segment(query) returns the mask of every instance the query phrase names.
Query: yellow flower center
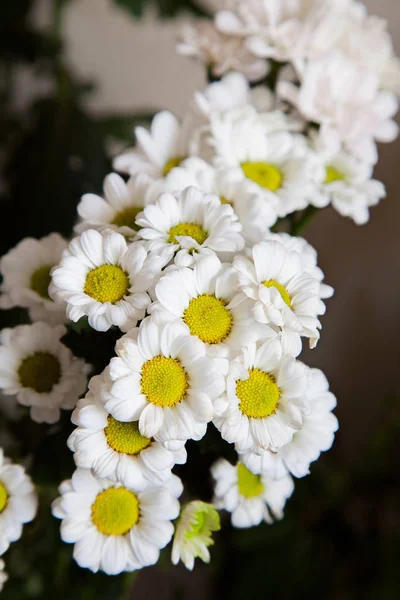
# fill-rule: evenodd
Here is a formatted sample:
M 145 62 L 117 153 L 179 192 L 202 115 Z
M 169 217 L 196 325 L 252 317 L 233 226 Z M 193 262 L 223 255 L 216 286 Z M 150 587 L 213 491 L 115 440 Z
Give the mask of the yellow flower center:
M 242 463 L 238 463 L 237 468 L 239 494 L 248 498 L 253 498 L 258 496 L 262 494 L 264 487 L 262 483 L 259 475 L 255 475 L 249 470 Z
M 249 374 L 249 378 L 245 380 L 237 380 L 236 385 L 236 394 L 239 400 L 239 407 L 242 413 L 251 418 L 264 418 L 275 412 L 277 406 L 280 398 L 280 391 L 274 377 L 270 374 L 258 369 L 248 370 Z
M 117 452 L 132 455 L 138 454 L 150 445 L 152 439 L 143 436 L 139 433 L 138 422 L 122 422 L 115 420 L 112 416 L 108 416 L 108 424 L 104 431 L 109 446 Z
M 326 178 L 324 183 L 327 184 L 337 181 L 344 181 L 345 179 L 345 175 L 343 174 L 334 167 L 332 166 L 327 166 L 326 169 Z
M 241 166 L 244 173 L 247 178 L 252 180 L 262 187 L 274 192 L 281 187 L 283 179 L 283 175 L 282 171 L 272 164 L 261 162 L 245 162 L 241 164 Z
M 8 500 L 8 493 L 6 488 L 2 482 L 0 480 L 0 513 L 4 510 L 7 504 Z
M 112 224 L 118 226 L 116 227 L 121 227 L 125 226 L 135 230 L 139 229 L 135 223 L 137 214 L 143 210 L 143 207 L 136 207 L 132 206 L 125 209 L 117 213 L 114 218 Z
M 44 352 L 37 352 L 23 360 L 18 370 L 18 374 L 21 385 L 25 388 L 30 388 L 34 390 L 38 393 L 49 393 L 60 380 L 61 372 L 61 366 L 57 357 L 52 354 Z
M 229 200 L 222 196 L 220 197 L 220 201 L 222 205 L 227 204 L 233 206 L 233 202 Z
M 30 284 L 30 288 L 43 298 L 50 299 L 48 291 L 49 286 L 51 282 L 51 277 L 50 273 L 52 266 L 47 265 L 41 267 L 34 272 L 31 277 Z
M 202 533 L 205 525 L 206 519 L 206 513 L 203 511 L 198 511 L 194 515 L 190 524 L 190 528 L 185 533 L 185 538 L 190 539 L 195 537 Z
M 191 300 L 188 307 L 184 312 L 183 319 L 186 324 L 189 328 L 191 335 L 196 336 L 206 343 L 215 344 L 222 342 L 228 337 L 231 331 L 233 323 L 233 318 L 231 313 L 224 301 L 215 297 L 215 295 L 205 294 Z
M 165 176 L 174 168 L 180 166 L 180 164 L 184 161 L 186 157 L 173 157 L 166 162 L 163 169 L 163 176 Z
M 188 386 L 188 378 L 185 370 L 178 360 L 159 355 L 144 363 L 141 373 L 141 393 L 145 395 L 148 401 L 157 406 L 165 407 L 172 407 L 177 403 L 184 399 Z
M 120 536 L 129 532 L 132 527 L 136 524 L 139 518 L 139 504 L 137 496 L 129 490 L 123 487 L 117 488 L 109 488 L 103 491 L 98 494 L 92 507 L 92 521 L 99 531 L 106 535 Z
M 200 225 L 192 223 L 182 223 L 172 227 L 169 231 L 168 243 L 178 244 L 177 236 L 188 236 L 192 238 L 200 245 L 204 243 L 208 236 L 208 234 Z
M 120 266 L 105 264 L 89 272 L 85 282 L 84 292 L 89 296 L 101 303 L 110 302 L 115 303 L 121 300 L 127 292 L 129 287 L 129 280 L 127 275 Z
M 266 281 L 262 282 L 265 287 L 269 288 L 273 287 L 278 290 L 283 300 L 287 305 L 287 306 L 291 307 L 291 300 L 290 296 L 288 292 L 284 286 L 278 282 L 274 280 L 268 280 L 270 281 Z

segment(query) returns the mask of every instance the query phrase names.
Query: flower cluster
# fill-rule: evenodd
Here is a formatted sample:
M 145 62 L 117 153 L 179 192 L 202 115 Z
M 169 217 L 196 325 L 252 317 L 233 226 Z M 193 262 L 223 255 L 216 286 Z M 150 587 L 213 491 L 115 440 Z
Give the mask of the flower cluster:
M 26 307 L 33 323 L 2 332 L 0 354 L 0 388 L 30 410 L 32 419 L 52 424 L 60 419 L 60 409 L 71 409 L 74 429 L 67 441 L 77 467 L 71 479 L 60 484 L 60 496 L 53 504 L 53 514 L 62 520 L 61 539 L 74 545 L 74 557 L 80 566 L 112 575 L 156 564 L 161 550 L 173 539 L 172 560 L 193 568 L 195 557 L 210 561 L 211 533 L 219 529 L 218 509 L 228 510 L 234 527 L 248 527 L 279 519 L 294 488 L 293 478 L 308 475 L 311 463 L 331 447 L 338 424 L 332 412 L 337 402 L 323 373 L 299 361 L 304 341 L 313 349 L 319 341 L 326 299 L 334 294 L 318 265 L 316 251 L 297 234 L 316 209 L 331 205 L 360 225 L 369 219 L 369 209 L 385 195 L 384 185 L 372 178 L 377 141 L 390 141 L 398 133 L 392 119 L 397 107 L 393 82 L 399 67 L 383 22 L 368 16 L 358 1 L 271 2 L 231 0 L 214 21 L 185 31 L 181 51 L 201 57 L 218 80 L 196 94 L 181 122 L 166 110 L 155 115 L 150 128 L 136 127 L 136 146 L 114 159 L 115 172 L 105 177 L 103 197 L 86 193 L 79 203 L 75 236 L 68 242 L 53 234 L 41 240 L 26 239 L 1 260 L 3 307 Z M 210 472 L 214 481 L 213 504 L 183 495 L 187 505 L 179 506 L 184 484 L 172 470 L 189 460 L 186 442 L 201 440 L 212 426 L 219 431 L 221 449 Z M 65 335 L 72 323 L 85 322 L 89 332 L 119 331 L 119 338 L 105 370 L 93 371 L 84 399 L 89 366 L 66 346 Z M 233 446 L 238 458 L 234 465 L 223 457 L 228 444 Z M 370 60 L 368 47 L 373 45 L 380 60 Z

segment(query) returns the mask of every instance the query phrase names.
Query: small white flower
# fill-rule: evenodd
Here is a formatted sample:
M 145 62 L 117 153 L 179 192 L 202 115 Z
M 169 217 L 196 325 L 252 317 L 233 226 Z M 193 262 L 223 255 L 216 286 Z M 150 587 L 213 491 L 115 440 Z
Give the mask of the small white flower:
M 133 571 L 156 563 L 159 557 L 160 550 L 168 544 L 172 537 L 174 529 L 172 522 L 179 514 L 179 503 L 177 498 L 183 490 L 180 480 L 174 476 L 162 487 L 150 487 L 143 491 L 133 488 L 128 488 L 110 480 L 95 477 L 90 470 L 78 468 L 74 473 L 71 480 L 64 481 L 59 488 L 61 496 L 53 502 L 52 509 L 53 515 L 62 520 L 61 529 L 61 539 L 67 543 L 74 543 L 73 557 L 79 565 L 94 572 L 101 570 L 110 575 L 114 575 L 126 571 Z
M 292 494 L 294 487 L 291 477 L 287 474 L 279 479 L 275 479 L 266 473 L 256 475 L 252 473 L 240 461 L 236 465 L 232 465 L 224 459 L 220 459 L 212 466 L 211 473 L 215 481 L 214 502 L 219 509 L 224 509 L 231 513 L 231 519 L 233 527 L 242 528 L 257 526 L 263 521 L 270 523 L 283 518 L 283 511 L 286 501 Z
M 198 440 L 204 436 L 208 422 L 213 418 L 213 400 L 222 393 L 224 385 L 223 376 L 212 362 L 206 358 L 204 345 L 192 336 L 188 335 L 186 326 L 178 321 L 162 324 L 152 317 L 143 320 L 139 328 L 133 329 L 117 342 L 116 349 L 117 356 L 110 361 L 111 397 L 106 399 L 105 408 L 118 421 L 139 421 L 139 431 L 141 435 L 166 443 L 178 441 L 173 449 L 179 448 L 190 438 Z
M 60 417 L 60 409 L 70 410 L 74 408 L 79 397 L 85 391 L 89 367 L 82 360 L 75 358 L 68 348 L 62 344 L 61 339 L 66 333 L 66 328 L 61 325 L 52 327 L 45 323 L 39 322 L 30 325 L 23 325 L 15 328 L 3 330 L 0 337 L 0 387 L 5 395 L 15 395 L 19 403 L 24 406 L 30 407 L 30 415 L 35 422 L 56 423 Z
M 310 411 L 303 415 L 303 421 L 302 426 L 299 430 L 294 432 L 293 437 L 289 442 L 277 450 L 276 455 L 267 451 L 260 455 L 249 452 L 241 454 L 240 458 L 247 467 L 254 473 L 260 473 L 264 471 L 273 472 L 275 477 L 281 477 L 287 470 L 296 477 L 303 477 L 309 474 L 310 464 L 318 459 L 321 452 L 328 450 L 333 445 L 334 435 L 338 428 L 338 421 L 332 411 L 336 406 L 336 398 L 329 390 L 329 384 L 324 374 L 319 370 L 306 367 L 308 378 L 308 388 L 306 393 Z
M 36 514 L 38 501 L 34 487 L 30 478 L 26 473 L 22 466 L 12 464 L 10 460 L 4 457 L 3 450 L 0 448 L 0 555 L 4 554 L 9 547 L 10 543 L 17 541 L 22 535 L 22 525 L 33 520 Z M 0 572 L 0 584 L 4 583 L 5 579 L 1 582 L 2 575 Z
M 53 233 L 38 240 L 31 238 L 25 238 L 18 245 L 3 256 L 0 262 L 0 271 L 3 277 L 1 288 L 2 295 L 0 299 L 0 307 L 5 309 L 17 306 L 28 308 L 32 320 L 40 320 L 55 324 L 66 322 L 66 312 L 64 303 L 54 303 L 49 294 L 49 286 L 51 282 L 51 270 L 60 260 L 67 243 L 59 234 Z
M 138 233 L 139 237 L 147 241 L 147 247 L 150 252 L 170 258 L 177 252 L 176 263 L 181 266 L 189 266 L 195 262 L 194 255 L 212 250 L 217 253 L 234 253 L 241 250 L 244 246 L 244 240 L 241 234 L 242 227 L 237 216 L 230 205 L 222 205 L 219 198 L 190 186 L 181 192 L 173 194 L 167 193 L 161 195 L 155 204 L 145 207 L 142 216 L 138 216 L 137 223 L 141 228 Z
M 268 65 L 266 61 L 255 56 L 248 50 L 244 41 L 236 36 L 225 35 L 218 30 L 211 20 L 200 20 L 195 25 L 187 24 L 182 30 L 181 40 L 177 49 L 180 54 L 196 58 L 205 63 L 214 77 L 220 77 L 229 71 L 240 71 L 250 82 L 260 81 L 268 72 Z
M 162 177 L 191 154 L 190 147 L 190 140 L 193 126 L 190 116 L 181 124 L 173 114 L 167 111 L 163 111 L 156 114 L 152 121 L 150 132 L 143 127 L 135 127 L 135 134 L 137 143 L 135 147 L 127 150 L 122 154 L 114 159 L 113 166 L 116 171 L 130 174 L 145 173 L 155 179 Z
M 0 592 L 3 588 L 5 583 L 8 579 L 8 575 L 5 570 L 5 564 L 3 560 L 1 558 L 0 560 Z
M 257 321 L 275 326 L 283 331 L 289 345 L 287 349 L 295 355 L 299 354 L 301 347 L 301 335 L 310 338 L 310 347 L 315 347 L 318 341 L 320 324 L 317 316 L 325 313 L 325 306 L 321 298 L 325 295 L 325 289 L 321 290 L 320 280 L 302 268 L 302 256 L 296 252 L 290 251 L 281 243 L 277 241 L 266 241 L 255 245 L 249 253 L 249 257 L 236 256 L 233 263 L 239 274 L 239 287 L 253 302 L 253 314 Z
M 249 344 L 237 358 L 230 363 L 227 379 L 227 389 L 226 396 L 219 399 L 215 407 L 215 416 L 213 421 L 224 439 L 230 443 L 235 443 L 236 450 L 242 453 L 248 450 L 260 454 L 267 450 L 274 452 L 292 439 L 293 431 L 301 429 L 304 414 L 308 412 L 309 408 L 306 394 L 308 381 L 305 366 L 288 355 L 282 355 L 282 348 L 278 340 L 265 342 L 261 345 Z
M 144 317 L 146 309 L 150 303 L 148 292 L 167 260 L 157 257 L 149 258 L 143 245 L 138 243 L 129 245 L 121 234 L 110 231 L 99 232 L 94 230 L 87 230 L 71 241 L 59 265 L 52 273 L 52 283 L 50 291 L 54 297 L 67 301 L 67 316 L 76 323 L 83 315 L 88 315 L 90 326 L 99 331 L 106 331 L 113 325 L 118 326 L 122 331 L 126 331 Z
M 251 303 L 244 294 L 238 294 L 236 271 L 228 265 L 223 265 L 216 255 L 199 258 L 193 269 L 182 268 L 168 272 L 160 279 L 155 288 L 156 301 L 148 310 L 164 321 L 180 320 L 189 335 L 195 336 L 203 343 L 209 356 L 226 356 L 238 351 L 246 342 L 254 341 L 263 337 L 275 337 L 274 331 L 264 325 L 255 322 L 250 309 Z
M 88 229 L 95 229 L 101 231 L 108 229 L 114 230 L 126 237 L 133 237 L 136 233 L 137 227 L 135 223 L 137 214 L 148 204 L 154 202 L 163 190 L 161 182 L 154 182 L 147 174 L 139 174 L 130 178 L 127 183 L 116 173 L 111 173 L 104 180 L 104 198 L 91 193 L 85 194 L 76 208 L 81 219 L 74 229 L 79 233 Z
M 198 501 L 192 501 L 185 506 L 181 513 L 177 523 L 174 538 L 171 557 L 172 563 L 176 565 L 181 559 L 188 570 L 193 570 L 195 558 L 199 558 L 208 564 L 210 561 L 210 555 L 208 547 L 214 544 L 212 537 L 212 532 L 220 530 L 220 520 L 218 512 L 213 505 Z
M 85 399 L 79 401 L 71 419 L 77 427 L 70 436 L 67 443 L 69 447 L 74 453 L 74 459 L 77 466 L 82 468 L 91 469 L 97 477 L 106 478 L 121 482 L 125 486 L 143 490 L 148 484 L 161 485 L 171 476 L 171 469 L 177 463 L 181 464 L 186 462 L 186 452 L 184 448 L 176 452 L 171 452 L 167 450 L 159 443 L 140 434 L 137 421 L 127 422 L 118 421 L 112 417 L 104 407 L 105 400 L 111 384 L 107 371 L 102 374 L 92 378 L 89 384 L 89 391 Z

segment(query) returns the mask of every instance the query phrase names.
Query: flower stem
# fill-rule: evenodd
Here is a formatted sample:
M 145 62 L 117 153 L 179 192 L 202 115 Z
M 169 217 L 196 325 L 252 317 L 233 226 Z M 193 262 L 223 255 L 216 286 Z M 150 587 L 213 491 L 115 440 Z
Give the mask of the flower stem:
M 309 224 L 312 221 L 319 209 L 314 206 L 310 205 L 303 213 L 299 220 L 291 220 L 290 234 L 293 236 L 299 236 Z

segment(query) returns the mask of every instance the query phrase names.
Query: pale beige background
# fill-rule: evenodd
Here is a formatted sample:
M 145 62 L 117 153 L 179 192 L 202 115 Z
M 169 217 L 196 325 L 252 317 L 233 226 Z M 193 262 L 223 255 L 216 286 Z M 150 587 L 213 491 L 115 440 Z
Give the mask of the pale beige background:
M 319 251 L 320 263 L 326 274 L 326 280 L 336 288 L 336 296 L 329 301 L 321 340 L 317 349 L 305 357 L 309 364 L 323 368 L 329 378 L 339 401 L 338 414 L 342 426 L 337 445 L 346 456 L 359 454 L 381 411 L 385 411 L 385 395 L 397 391 L 399 378 L 399 310 L 400 292 L 399 259 L 400 188 L 399 171 L 400 142 L 381 147 L 381 159 L 375 174 L 387 184 L 388 198 L 372 211 L 371 223 L 361 229 L 329 209 L 320 213 L 306 235 Z M 83 77 L 97 81 L 98 91 L 88 102 L 94 112 L 124 111 L 129 112 L 144 108 L 168 108 L 179 114 L 183 111 L 195 88 L 204 85 L 204 74 L 201 66 L 176 54 L 174 49 L 180 22 L 158 22 L 150 15 L 143 21 L 132 21 L 125 12 L 115 8 L 109 0 L 72 0 L 65 16 L 68 59 L 75 71 Z M 394 37 L 397 49 L 400 53 L 400 4 L 398 0 L 368 0 L 370 11 L 389 19 L 389 27 Z M 48 20 L 47 1 L 43 0 L 37 19 L 45 26 Z

